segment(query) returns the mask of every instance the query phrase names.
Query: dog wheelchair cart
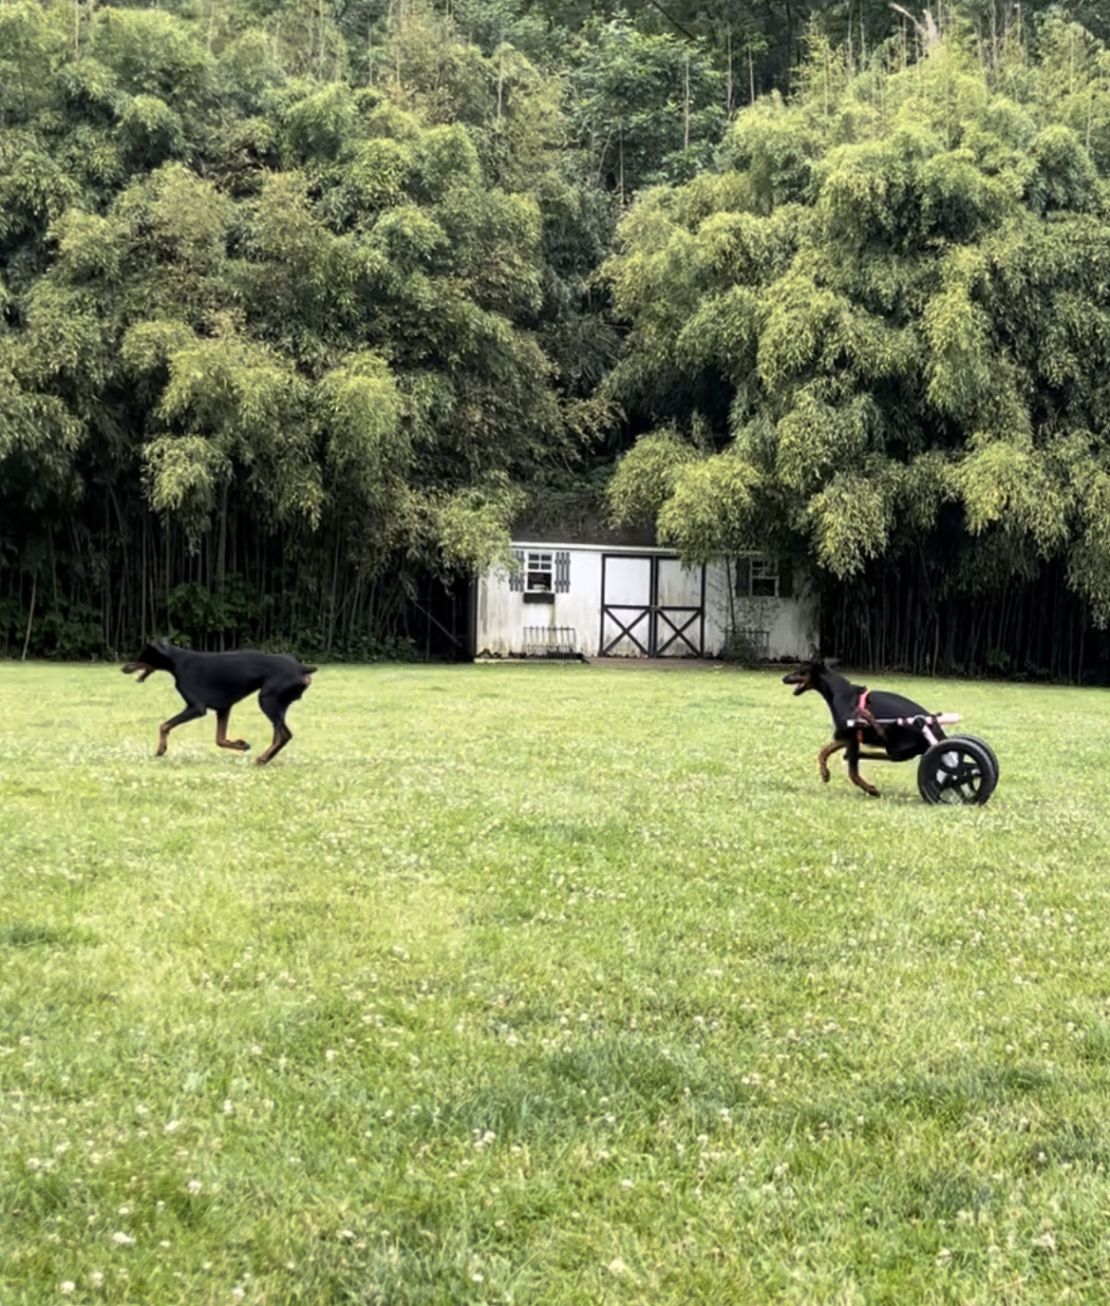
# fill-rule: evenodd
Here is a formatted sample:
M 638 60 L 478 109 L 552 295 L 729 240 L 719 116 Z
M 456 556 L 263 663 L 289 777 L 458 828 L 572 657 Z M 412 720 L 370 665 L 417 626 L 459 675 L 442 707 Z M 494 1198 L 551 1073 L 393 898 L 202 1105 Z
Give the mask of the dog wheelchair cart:
M 994 792 L 999 776 L 999 766 L 996 755 L 985 741 L 970 735 L 946 736 L 943 726 L 958 723 L 960 714 L 940 713 L 897 718 L 853 718 L 846 723 L 855 729 L 873 725 L 883 728 L 900 727 L 884 752 L 860 753 L 862 759 L 904 761 L 916 756 L 920 757 L 917 776 L 919 792 L 926 803 L 935 804 L 966 805 L 985 804 Z M 916 737 L 907 738 L 906 731 L 912 731 Z

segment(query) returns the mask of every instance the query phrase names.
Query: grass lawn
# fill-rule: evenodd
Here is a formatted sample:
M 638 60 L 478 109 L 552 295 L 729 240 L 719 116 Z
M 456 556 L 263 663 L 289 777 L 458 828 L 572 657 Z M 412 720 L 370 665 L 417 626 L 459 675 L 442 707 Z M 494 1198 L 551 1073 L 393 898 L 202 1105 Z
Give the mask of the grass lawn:
M 180 706 L 167 676 L 140 687 L 110 667 L 0 666 L 0 1302 L 225 1303 L 962 1302 L 1107 1301 L 1110 1273 L 1110 692 L 980 684 L 883 682 L 964 717 L 998 752 L 1003 779 L 988 807 L 948 810 L 918 800 L 914 765 L 863 768 L 885 793 L 877 803 L 850 786 L 839 760 L 828 788 L 817 780 L 815 753 L 828 734 L 825 707 L 813 694 L 795 700 L 772 673 L 584 667 L 326 668 L 289 717 L 296 739 L 268 770 L 213 746 L 214 717 L 179 729 L 164 760 L 153 759 L 157 722 Z M 233 713 L 231 731 L 263 747 L 269 730 L 253 701 Z

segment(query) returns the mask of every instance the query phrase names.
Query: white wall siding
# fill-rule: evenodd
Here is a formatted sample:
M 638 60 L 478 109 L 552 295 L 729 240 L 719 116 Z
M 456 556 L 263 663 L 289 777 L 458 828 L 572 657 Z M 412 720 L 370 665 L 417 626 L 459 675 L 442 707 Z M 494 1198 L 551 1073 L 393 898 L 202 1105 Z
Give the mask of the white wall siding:
M 569 593 L 554 593 L 552 603 L 526 603 L 524 593 L 510 591 L 507 573 L 490 572 L 478 582 L 475 648 L 479 654 L 484 651 L 505 656 L 523 653 L 525 626 L 572 627 L 576 632 L 578 650 L 588 657 L 596 656 L 599 631 L 601 588 L 601 552 L 594 550 L 567 549 L 570 554 Z M 543 545 L 542 552 L 563 551 L 563 547 Z
M 732 611 L 737 628 L 767 632 L 767 657 L 774 659 L 805 659 L 818 645 L 817 607 L 814 595 L 805 587 L 800 585 L 791 599 L 732 596 Z M 724 646 L 730 621 L 728 570 L 722 560 L 707 565 L 706 598 L 706 650 L 718 654 Z

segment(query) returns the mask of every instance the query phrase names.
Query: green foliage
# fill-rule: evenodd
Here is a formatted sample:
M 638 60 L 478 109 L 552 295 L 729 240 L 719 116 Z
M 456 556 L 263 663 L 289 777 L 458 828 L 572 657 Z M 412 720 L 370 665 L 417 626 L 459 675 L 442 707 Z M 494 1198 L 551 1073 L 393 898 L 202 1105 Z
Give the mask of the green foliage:
M 606 492 L 611 517 L 615 525 L 641 525 L 654 523 L 660 511 L 674 493 L 677 479 L 682 469 L 698 458 L 697 450 L 671 426 L 640 437 L 632 449 L 619 460 Z
M 1008 45 L 1005 65 L 979 59 L 957 29 L 937 40 L 910 66 L 884 58 L 857 72 L 825 42 L 814 41 L 793 100 L 772 97 L 741 113 L 728 133 L 717 175 L 643 195 L 621 223 L 618 250 L 605 269 L 617 309 L 630 322 L 625 356 L 606 387 L 647 426 L 665 418 L 686 427 L 700 412 L 713 411 L 716 457 L 683 472 L 654 510 L 660 532 L 693 561 L 743 538 L 808 554 L 818 569 L 842 580 L 859 577 L 879 559 L 919 550 L 954 503 L 967 547 L 963 571 L 989 585 L 995 539 L 1001 535 L 1014 557 L 1064 561 L 1072 585 L 1090 600 L 1096 621 L 1110 621 L 1105 577 L 1110 573 L 1097 487 L 1110 447 L 1109 224 L 1096 130 L 1110 104 L 1104 50 L 1089 34 L 1054 19 L 1045 24 L 1041 56 Z M 631 462 L 614 477 L 613 493 L 628 499 Z
M 10 482 L 9 493 L 17 493 L 29 507 L 41 508 L 57 495 L 67 500 L 77 487 L 73 461 L 82 441 L 82 427 L 63 400 L 36 387 L 25 351 L 0 338 L 0 461 Z
M 504 477 L 492 476 L 483 484 L 459 490 L 434 504 L 437 534 L 440 539 L 443 567 L 473 574 L 498 565 L 508 567 L 513 560 L 508 544 L 508 529 L 523 503 L 523 493 L 509 485 Z
M 356 491 L 360 498 L 370 504 L 380 499 L 392 484 L 401 483 L 411 457 L 409 434 L 402 425 L 402 398 L 386 362 L 372 352 L 351 355 L 344 366 L 327 374 L 319 383 L 317 404 L 326 430 L 327 460 L 332 474 Z
M 300 606 L 302 584 L 323 609 L 316 628 L 323 643 L 336 643 L 340 609 L 355 610 L 379 577 L 390 577 L 400 596 L 416 572 L 458 573 L 504 556 L 520 485 L 550 465 L 573 465 L 610 409 L 588 396 L 613 346 L 603 325 L 583 329 L 587 281 L 604 247 L 586 182 L 566 154 L 563 85 L 503 43 L 484 53 L 433 10 L 416 5 L 386 33 L 374 86 L 346 74 L 350 54 L 331 18 L 315 5 L 281 4 L 264 21 L 250 9 L 103 9 L 87 13 L 53 1 L 5 6 L 0 16 L 0 309 L 0 506 L 47 505 L 45 517 L 21 527 L 48 552 L 60 540 L 97 540 L 96 568 L 70 558 L 71 582 L 126 617 L 104 618 L 101 632 L 154 608 L 168 616 L 187 600 L 198 639 L 229 628 L 199 610 L 201 590 L 218 606 L 227 602 L 236 541 L 257 540 L 275 572 L 298 559 L 305 581 L 282 579 L 289 605 Z M 163 581 L 142 597 L 134 563 L 164 531 Z M 129 587 L 117 610 L 108 575 L 123 567 Z M 178 570 L 204 566 L 204 582 Z
M 385 577 L 403 597 L 419 574 L 449 575 L 503 556 L 520 487 L 579 480 L 616 461 L 608 508 L 620 521 L 647 520 L 692 558 L 750 543 L 811 560 L 830 577 L 853 580 L 940 530 L 960 532 L 959 585 L 996 585 L 998 554 L 1066 574 L 1100 621 L 1110 617 L 1110 555 L 1096 490 L 1108 461 L 1110 64 L 1097 11 L 1051 12 L 1035 0 L 1023 28 L 969 0 L 950 16 L 897 19 L 878 1 L 764 8 L 636 1 L 620 9 L 542 0 L 472 0 L 446 9 L 425 0 L 101 7 L 15 0 L 0 10 L 0 521 L 13 520 L 9 588 L 27 609 L 31 555 L 55 556 L 56 611 L 99 604 L 105 641 L 152 619 L 178 585 L 201 585 L 217 602 L 248 548 L 258 585 L 280 587 L 284 621 L 334 642 Z
M 341 84 L 336 83 L 311 92 L 291 107 L 286 118 L 286 133 L 288 148 L 295 162 L 334 160 L 346 152 L 354 129 L 356 112 L 355 104 L 349 89 Z
M 112 72 L 122 90 L 137 96 L 150 96 L 195 112 L 203 107 L 212 92 L 212 59 L 204 47 L 195 28 L 185 20 L 158 9 L 106 8 L 97 11 L 89 37 L 89 49 L 92 56 Z
M 207 524 L 208 517 L 215 505 L 218 487 L 231 474 L 231 462 L 214 442 L 201 436 L 163 437 L 153 440 L 144 452 L 151 504 L 157 511 L 168 514 L 180 514 L 190 535 L 195 537 Z
M 233 642 L 251 638 L 259 623 L 261 599 L 239 574 L 226 575 L 219 592 L 215 594 L 205 586 L 196 582 L 183 583 L 174 587 L 167 596 L 167 616 L 175 638 L 181 641 L 180 632 L 186 632 L 194 645 L 220 637 L 228 638 Z
M 77 601 L 51 606 L 32 627 L 28 650 L 30 656 L 86 661 L 97 656 L 103 648 L 104 634 L 100 611 L 91 605 Z
M 753 494 L 758 482 L 758 472 L 732 451 L 682 466 L 675 477 L 674 491 L 659 513 L 658 525 L 661 542 L 675 546 L 685 558 L 695 563 L 705 563 L 716 557 L 734 556 L 757 544 L 751 533 Z
M 124 157 L 133 169 L 152 168 L 181 153 L 184 145 L 184 132 L 181 117 L 159 98 L 147 95 L 137 95 L 130 101 L 120 117 L 119 135 Z
M 707 50 L 672 33 L 653 34 L 642 32 L 621 15 L 607 21 L 599 19 L 586 25 L 581 36 L 582 49 L 571 74 L 573 97 L 572 125 L 586 146 L 595 176 L 622 197 L 656 182 L 688 179 L 707 166 L 725 123 L 724 78 Z

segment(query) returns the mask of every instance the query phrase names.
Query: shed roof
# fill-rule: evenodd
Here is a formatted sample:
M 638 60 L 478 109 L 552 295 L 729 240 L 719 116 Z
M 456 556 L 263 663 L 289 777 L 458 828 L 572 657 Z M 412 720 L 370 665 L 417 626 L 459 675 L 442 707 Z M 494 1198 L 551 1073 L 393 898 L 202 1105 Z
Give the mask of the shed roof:
M 653 530 L 617 529 L 602 527 L 594 529 L 577 529 L 556 525 L 535 526 L 523 519 L 514 525 L 511 534 L 512 540 L 538 544 L 551 544 L 578 545 L 584 547 L 659 547 Z
M 656 546 L 658 542 L 654 526 L 614 527 L 608 524 L 600 498 L 596 493 L 556 491 L 535 496 L 521 515 L 513 523 L 511 531 L 512 538 L 531 542 L 610 546 Z

